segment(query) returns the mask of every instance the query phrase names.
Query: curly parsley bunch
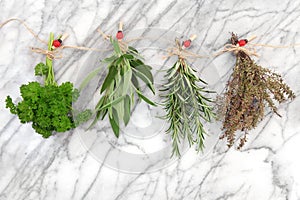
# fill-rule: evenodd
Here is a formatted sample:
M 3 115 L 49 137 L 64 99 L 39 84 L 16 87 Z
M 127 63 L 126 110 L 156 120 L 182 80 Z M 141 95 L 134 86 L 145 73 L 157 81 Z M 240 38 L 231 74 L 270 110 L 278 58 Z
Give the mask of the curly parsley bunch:
M 79 96 L 79 91 L 75 88 L 71 82 L 67 82 L 57 85 L 54 76 L 54 71 L 52 65 L 52 60 L 47 57 L 46 60 L 46 64 L 40 62 L 35 68 L 35 75 L 40 76 L 45 76 L 45 83 L 43 86 L 38 82 L 31 82 L 20 87 L 20 92 L 23 99 L 20 103 L 14 104 L 11 97 L 7 95 L 6 102 L 6 107 L 9 108 L 11 113 L 17 115 L 22 123 L 27 123 L 32 122 L 32 126 L 34 130 L 45 138 L 47 138 L 52 135 L 53 131 L 58 132 L 64 132 L 74 128 L 81 123 L 87 121 L 91 115 L 91 110 L 86 110 L 77 114 L 75 120 L 72 115 L 73 110 L 72 107 L 72 102 L 76 101 Z M 51 51 L 54 37 L 51 32 L 47 50 Z

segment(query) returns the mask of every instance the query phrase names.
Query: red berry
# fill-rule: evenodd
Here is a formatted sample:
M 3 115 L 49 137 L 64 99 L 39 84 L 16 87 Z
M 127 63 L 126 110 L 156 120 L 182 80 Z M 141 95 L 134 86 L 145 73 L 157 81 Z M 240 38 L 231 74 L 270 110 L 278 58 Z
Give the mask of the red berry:
M 116 35 L 116 38 L 119 40 L 123 39 L 124 36 L 122 31 L 118 31 Z
M 191 40 L 186 40 L 185 42 L 184 40 L 183 46 L 187 48 L 191 45 Z
M 57 40 L 54 40 L 53 42 L 53 46 L 57 48 L 61 46 L 61 42 Z
M 246 45 L 248 41 L 245 39 L 241 39 L 243 40 L 239 40 L 238 43 L 240 47 L 245 46 Z

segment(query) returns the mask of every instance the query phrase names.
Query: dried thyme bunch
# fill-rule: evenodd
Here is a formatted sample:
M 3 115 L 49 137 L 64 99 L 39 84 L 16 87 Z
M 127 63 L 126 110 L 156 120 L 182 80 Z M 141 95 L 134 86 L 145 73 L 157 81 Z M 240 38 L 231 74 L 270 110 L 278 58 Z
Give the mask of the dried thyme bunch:
M 223 127 L 224 133 L 220 138 L 227 138 L 228 143 L 228 147 L 230 147 L 234 144 L 236 131 L 240 130 L 240 131 L 244 132 L 244 136 L 240 138 L 239 150 L 245 144 L 248 131 L 256 127 L 258 123 L 264 118 L 264 110 L 266 106 L 270 107 L 273 112 L 280 116 L 275 105 L 274 100 L 280 103 L 286 100 L 295 98 L 295 95 L 289 87 L 289 86 L 284 83 L 281 75 L 273 72 L 256 64 L 245 51 L 239 50 L 235 51 L 236 59 L 236 63 L 231 76 L 227 84 L 224 99 L 223 111 L 224 111 Z M 239 40 L 236 34 L 232 33 L 231 41 L 232 45 L 241 47 L 247 44 L 248 40 Z
M 168 70 L 165 76 L 167 80 L 162 90 L 163 105 L 167 114 L 163 117 L 170 123 L 166 133 L 171 135 L 172 139 L 172 147 L 173 145 L 172 155 L 180 156 L 180 152 L 179 145 L 183 140 L 187 138 L 190 146 L 196 143 L 198 152 L 204 148 L 204 141 L 206 132 L 203 127 L 202 120 L 210 121 L 213 116 L 212 108 L 207 103 L 212 101 L 204 95 L 211 92 L 206 90 L 204 86 L 199 86 L 200 81 L 204 85 L 208 84 L 198 77 L 195 70 L 189 65 L 185 58 L 178 54 L 178 59 L 174 65 Z M 184 46 L 187 47 L 191 44 L 188 40 L 184 42 Z M 177 45 L 179 50 L 182 50 L 177 39 Z

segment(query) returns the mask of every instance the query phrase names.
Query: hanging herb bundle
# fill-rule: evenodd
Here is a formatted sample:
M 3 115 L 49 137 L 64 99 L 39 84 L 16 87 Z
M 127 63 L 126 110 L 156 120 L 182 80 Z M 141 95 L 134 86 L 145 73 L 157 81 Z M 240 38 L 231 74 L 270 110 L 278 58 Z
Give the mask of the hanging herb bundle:
M 32 126 L 34 130 L 45 138 L 51 137 L 53 131 L 58 132 L 64 132 L 74 128 L 81 123 L 87 121 L 91 115 L 91 110 L 86 110 L 82 112 L 72 110 L 72 102 L 76 101 L 79 96 L 79 91 L 75 88 L 71 82 L 66 82 L 58 85 L 55 80 L 54 71 L 52 63 L 52 56 L 55 55 L 51 53 L 55 47 L 59 47 L 62 41 L 62 37 L 55 40 L 53 33 L 50 33 L 50 38 L 48 44 L 48 53 L 46 59 L 46 63 L 40 63 L 35 66 L 35 76 L 45 76 L 44 86 L 38 82 L 32 82 L 22 85 L 20 88 L 21 95 L 23 99 L 20 103 L 14 104 L 11 97 L 7 95 L 6 102 L 6 108 L 9 108 L 11 113 L 17 115 L 22 123 L 27 123 L 32 122 Z M 74 120 L 71 113 L 76 111 L 76 117 Z
M 246 143 L 248 131 L 256 127 L 259 122 L 264 118 L 264 111 L 266 106 L 270 107 L 271 110 L 279 116 L 274 100 L 281 103 L 288 99 L 292 99 L 296 97 L 289 86 L 284 83 L 281 75 L 273 72 L 256 64 L 250 57 L 251 52 L 244 47 L 249 41 L 245 39 L 239 40 L 237 36 L 232 32 L 231 44 L 236 56 L 236 63 L 226 87 L 226 91 L 223 98 L 224 104 L 220 105 L 224 116 L 223 123 L 224 134 L 220 138 L 226 137 L 230 148 L 235 142 L 236 131 L 241 131 L 245 134 L 240 140 L 239 149 Z M 251 54 L 255 55 L 255 52 Z
M 109 38 L 113 48 L 113 54 L 109 57 L 103 60 L 103 63 L 106 63 L 108 68 L 108 73 L 104 81 L 100 90 L 100 94 L 102 95 L 95 108 L 96 114 L 95 118 L 91 126 L 93 126 L 99 119 L 103 120 L 107 114 L 113 131 L 116 137 L 119 137 L 120 127 L 120 121 L 124 122 L 125 126 L 129 123 L 131 111 L 135 104 L 135 96 L 149 104 L 155 106 L 156 104 L 143 95 L 141 85 L 139 81 L 143 81 L 147 86 L 154 94 L 155 92 L 153 84 L 153 77 L 150 66 L 144 64 L 143 59 L 137 50 L 123 42 L 122 24 L 120 22 L 119 30 L 116 36 L 117 40 L 110 36 Z
M 172 139 L 172 148 L 173 146 L 172 155 L 180 156 L 180 149 L 179 147 L 183 140 L 187 138 L 190 146 L 196 143 L 198 152 L 204 148 L 204 142 L 206 133 L 202 123 L 203 120 L 210 122 L 214 114 L 212 111 L 212 107 L 207 104 L 212 100 L 205 95 L 210 92 L 203 87 L 208 84 L 196 75 L 196 71 L 188 63 L 186 59 L 181 53 L 183 49 L 189 47 L 192 40 L 196 37 L 191 37 L 191 39 L 183 42 L 183 47 L 180 44 L 178 40 L 176 40 L 178 52 L 178 59 L 171 68 L 167 70 L 165 77 L 167 81 L 163 87 L 162 91 L 163 105 L 166 112 L 165 119 L 170 123 L 166 133 L 171 135 Z M 200 82 L 203 86 L 200 86 Z

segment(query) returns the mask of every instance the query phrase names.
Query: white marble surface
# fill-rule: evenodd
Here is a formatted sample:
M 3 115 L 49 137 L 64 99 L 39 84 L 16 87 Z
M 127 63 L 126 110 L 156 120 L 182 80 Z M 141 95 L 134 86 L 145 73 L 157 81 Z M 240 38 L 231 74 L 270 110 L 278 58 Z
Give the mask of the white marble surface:
M 250 134 L 249 141 L 241 152 L 234 149 L 227 150 L 222 140 L 215 146 L 212 152 L 205 157 L 200 157 L 191 150 L 179 161 L 168 167 L 154 173 L 127 174 L 113 170 L 96 161 L 81 144 L 78 135 L 71 133 L 59 134 L 46 140 L 33 132 L 30 124 L 21 125 L 17 117 L 11 115 L 5 107 L 5 97 L 10 94 L 15 100 L 19 95 L 19 85 L 35 80 L 32 67 L 44 57 L 29 51 L 28 47 L 41 45 L 17 23 L 11 23 L 0 30 L 0 70 L 1 74 L 0 85 L 0 131 L 0 200 L 35 199 L 64 200 L 68 199 L 133 200 L 201 199 L 210 200 L 222 199 L 247 200 L 279 200 L 284 199 L 295 200 L 300 199 L 300 162 L 298 154 L 300 150 L 300 102 L 299 98 L 300 74 L 300 47 L 285 49 L 258 48 L 260 56 L 258 62 L 283 74 L 285 80 L 295 92 L 297 97 L 294 101 L 280 105 L 281 118 L 269 113 L 264 121 Z M 229 32 L 233 31 L 243 36 L 258 35 L 256 42 L 280 45 L 295 43 L 300 43 L 300 2 L 291 0 L 215 1 L 100 1 L 58 1 L 32 1 L 0 0 L 0 22 L 14 16 L 24 19 L 41 38 L 47 38 L 49 31 L 70 33 L 69 44 L 91 46 L 101 39 L 96 32 L 97 27 L 104 27 L 108 31 L 116 30 L 116 23 L 121 19 L 125 22 L 128 29 L 144 28 L 149 26 L 169 29 L 186 35 L 197 33 L 199 37 L 196 42 L 209 52 L 214 52 L 225 44 L 230 36 Z M 66 50 L 63 59 L 55 62 L 57 80 L 61 82 L 69 80 L 75 81 L 75 75 L 86 60 L 86 52 Z M 222 77 L 220 85 L 227 79 L 234 63 L 234 58 L 229 54 L 215 58 L 214 63 Z

